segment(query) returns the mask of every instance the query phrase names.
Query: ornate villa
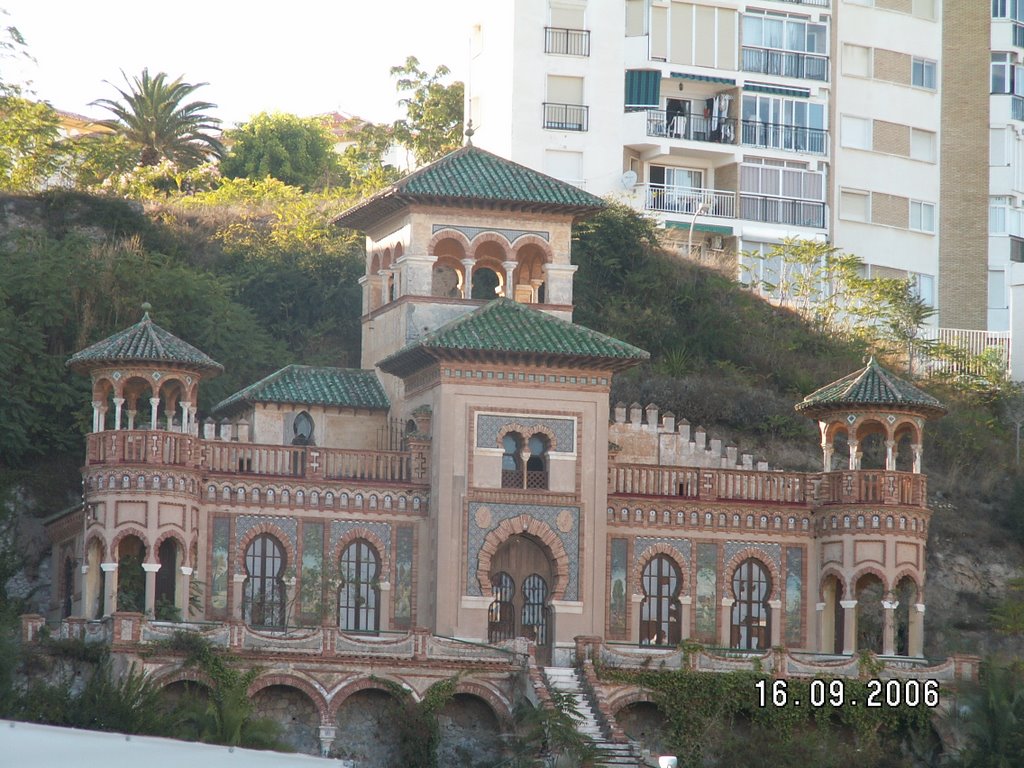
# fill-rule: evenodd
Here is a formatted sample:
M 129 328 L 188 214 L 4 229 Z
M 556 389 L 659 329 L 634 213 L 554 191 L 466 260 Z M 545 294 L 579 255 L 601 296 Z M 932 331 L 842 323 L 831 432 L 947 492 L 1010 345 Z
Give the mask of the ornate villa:
M 573 323 L 572 223 L 604 206 L 600 198 L 469 145 L 414 173 L 338 217 L 337 225 L 366 233 L 366 271 L 362 279 L 362 368 L 286 366 L 202 412 L 197 409 L 200 386 L 223 366 L 159 326 L 148 311 L 132 326 L 77 353 L 67 364 L 92 380 L 92 428 L 83 465 L 84 504 L 49 523 L 55 579 L 49 619 L 67 634 L 107 642 L 169 686 L 187 686 L 196 676 L 171 655 L 138 656 L 141 648 L 186 626 L 263 668 L 250 693 L 264 713 L 287 701 L 299 750 L 358 759 L 360 714 L 394 682 L 419 697 L 431 683 L 460 673 L 456 698 L 475 727 L 505 733 L 524 678 L 530 695 L 545 698 L 540 666 L 572 667 L 579 651 L 622 666 L 659 658 L 667 665 L 720 670 L 757 662 L 776 675 L 856 673 L 857 651 L 872 650 L 898 675 L 924 669 L 925 551 L 930 515 L 920 460 L 924 422 L 945 412 L 940 402 L 871 361 L 864 368 L 811 394 L 795 407 L 821 428 L 822 470 L 815 473 L 779 472 L 655 407 L 609 403 L 611 379 L 649 357 L 638 348 Z M 603 735 L 621 741 L 638 693 L 591 682 Z M 970 673 L 956 658 L 926 671 L 943 680 Z M 25 633 L 32 637 L 44 618 L 25 617 Z M 683 642 L 705 646 L 701 653 L 682 655 Z

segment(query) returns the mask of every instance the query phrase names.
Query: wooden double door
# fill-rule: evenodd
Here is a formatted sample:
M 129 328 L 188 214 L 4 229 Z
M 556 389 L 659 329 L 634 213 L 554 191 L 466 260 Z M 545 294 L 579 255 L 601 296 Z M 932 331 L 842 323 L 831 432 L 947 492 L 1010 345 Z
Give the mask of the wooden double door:
M 552 578 L 552 565 L 549 557 L 539 543 L 529 535 L 519 534 L 509 538 L 494 554 L 490 573 L 493 600 L 489 608 L 488 623 L 488 640 L 492 643 L 523 636 L 536 644 L 537 662 L 543 665 L 550 665 L 554 633 L 550 605 Z

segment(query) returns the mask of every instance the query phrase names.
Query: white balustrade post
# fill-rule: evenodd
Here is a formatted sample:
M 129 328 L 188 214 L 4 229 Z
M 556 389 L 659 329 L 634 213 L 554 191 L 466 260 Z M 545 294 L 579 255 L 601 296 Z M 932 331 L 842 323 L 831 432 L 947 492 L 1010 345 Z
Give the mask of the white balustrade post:
M 158 413 L 160 401 L 160 397 L 153 397 L 148 400 L 151 405 L 151 429 L 155 431 L 158 427 Z
M 115 419 L 114 430 L 121 430 L 121 422 L 122 408 L 125 401 L 124 397 L 114 397 L 113 401 L 115 408 Z

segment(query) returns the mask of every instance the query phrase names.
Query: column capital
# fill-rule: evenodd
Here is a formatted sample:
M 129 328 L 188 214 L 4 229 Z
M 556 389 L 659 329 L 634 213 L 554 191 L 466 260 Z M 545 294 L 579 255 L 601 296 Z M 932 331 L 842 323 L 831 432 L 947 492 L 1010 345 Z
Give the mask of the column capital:
M 722 607 L 726 607 L 727 608 L 731 607 L 735 603 L 735 599 L 726 597 L 721 599 L 721 603 Z
M 143 570 L 147 573 L 155 573 L 159 571 L 161 567 L 161 563 L 143 563 L 141 566 Z
M 112 572 L 116 572 L 118 568 L 118 562 L 107 562 L 105 563 L 100 563 L 100 567 L 103 572 L 107 573 Z
M 844 609 L 851 609 L 856 607 L 859 601 L 856 600 L 840 600 L 840 606 Z
M 191 576 L 195 570 L 191 567 L 187 566 L 181 566 L 180 571 L 182 575 Z
M 774 610 L 778 610 L 781 609 L 782 602 L 781 599 L 774 599 L 768 601 L 769 607 Z
M 922 603 L 913 604 L 915 611 L 922 614 L 925 613 L 926 606 Z
M 816 611 L 824 611 L 826 607 L 826 603 L 824 602 L 819 602 L 815 604 L 815 607 Z
M 891 601 L 883 600 L 882 605 L 885 610 L 895 610 L 900 605 L 899 601 Z

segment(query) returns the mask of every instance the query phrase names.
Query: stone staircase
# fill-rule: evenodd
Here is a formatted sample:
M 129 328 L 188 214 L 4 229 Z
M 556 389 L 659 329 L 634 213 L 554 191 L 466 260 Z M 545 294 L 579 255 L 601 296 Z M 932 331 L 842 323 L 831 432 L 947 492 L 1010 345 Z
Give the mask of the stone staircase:
M 594 744 L 596 752 L 594 768 L 640 768 L 644 766 L 632 745 L 616 743 L 608 739 L 604 730 L 598 721 L 589 697 L 582 686 L 577 669 L 569 667 L 544 667 L 544 678 L 549 689 L 571 694 L 582 720 L 577 729 L 582 734 L 588 737 Z

